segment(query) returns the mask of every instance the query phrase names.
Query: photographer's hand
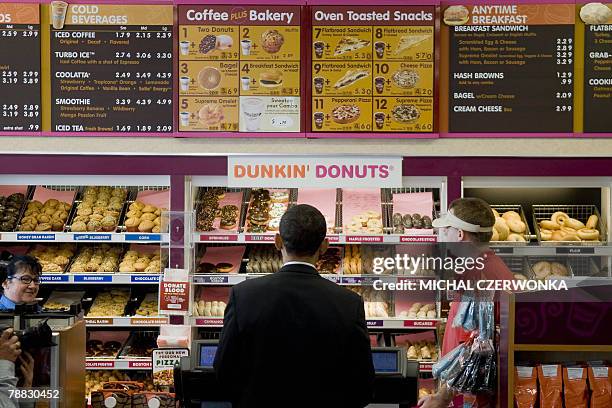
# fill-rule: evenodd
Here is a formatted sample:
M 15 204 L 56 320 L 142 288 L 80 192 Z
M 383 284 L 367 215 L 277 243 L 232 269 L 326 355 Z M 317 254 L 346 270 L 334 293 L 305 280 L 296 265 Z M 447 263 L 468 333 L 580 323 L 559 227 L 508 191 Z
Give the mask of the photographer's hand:
M 28 352 L 24 351 L 19 358 L 20 364 L 21 362 L 20 368 L 23 378 L 23 382 L 22 387 L 27 388 L 32 387 L 33 377 L 34 364 L 34 360 L 32 356 Z
M 14 333 L 13 329 L 9 328 L 4 331 L 0 337 L 0 360 L 7 360 L 13 362 L 18 358 L 21 353 L 20 344 L 18 337 Z

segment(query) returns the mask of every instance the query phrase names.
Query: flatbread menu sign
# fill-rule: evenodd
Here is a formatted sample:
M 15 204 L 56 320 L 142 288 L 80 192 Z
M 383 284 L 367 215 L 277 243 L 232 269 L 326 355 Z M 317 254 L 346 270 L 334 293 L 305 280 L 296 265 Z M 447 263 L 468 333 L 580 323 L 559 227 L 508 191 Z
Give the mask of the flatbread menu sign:
M 583 109 L 584 115 L 583 130 L 588 133 L 597 132 L 612 132 L 612 123 L 609 116 L 612 111 L 612 4 L 590 3 L 580 7 L 580 18 L 585 23 L 584 48 L 584 105 Z
M 41 130 L 41 93 L 40 30 L 40 19 L 39 4 L 0 3 L 0 93 L 2 97 L 0 103 L 0 131 L 13 131 L 36 132 Z
M 301 131 L 300 106 L 301 73 L 300 68 L 300 29 L 301 19 L 299 6 L 252 6 L 208 5 L 179 6 L 179 119 L 179 130 L 189 132 L 206 131 L 229 132 L 297 132 Z
M 117 5 L 69 4 L 54 0 L 49 6 L 51 25 L 51 120 L 50 127 L 52 132 L 84 132 L 167 133 L 173 130 L 172 82 L 173 62 L 173 7 L 169 5 Z
M 383 7 L 355 6 L 311 6 L 312 34 L 312 65 L 311 69 L 312 111 L 312 132 L 434 132 L 434 66 L 435 8 L 431 6 L 387 6 Z
M 496 5 L 449 6 L 443 12 L 443 22 L 450 32 L 449 79 L 449 132 L 498 132 L 501 128 L 505 132 L 573 132 L 574 36 L 575 11 L 573 4 L 500 4 Z

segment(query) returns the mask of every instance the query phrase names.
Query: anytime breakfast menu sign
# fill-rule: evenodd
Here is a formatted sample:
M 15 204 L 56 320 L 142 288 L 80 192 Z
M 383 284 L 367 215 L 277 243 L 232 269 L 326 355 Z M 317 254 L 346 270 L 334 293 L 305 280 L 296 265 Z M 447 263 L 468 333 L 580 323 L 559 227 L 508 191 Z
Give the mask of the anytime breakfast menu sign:
M 585 133 L 600 132 L 612 132 L 610 117 L 612 110 L 612 4 L 590 3 L 582 6 L 580 10 L 580 18 L 585 23 L 584 34 L 584 84 L 583 129 Z
M 434 70 L 435 6 L 311 6 L 312 36 L 312 62 L 311 73 L 312 103 L 312 132 L 425 132 L 430 133 L 434 131 Z
M 39 4 L 0 3 L 0 95 L 2 95 L 0 102 L 0 131 L 11 131 L 38 132 L 41 128 L 41 88 L 40 33 L 40 19 Z
M 254 6 L 210 5 L 179 5 L 179 104 L 178 111 L 179 131 L 272 132 L 297 132 L 301 131 L 300 106 L 301 71 L 300 62 L 300 6 Z
M 119 5 L 69 4 L 54 0 L 49 6 L 51 28 L 50 43 L 51 96 L 50 113 L 50 127 L 52 132 L 75 132 L 168 133 L 173 131 L 173 78 L 173 7 L 169 5 Z
M 448 6 L 443 13 L 443 23 L 448 27 L 450 40 L 449 51 L 448 127 L 450 132 L 573 132 L 574 62 L 575 47 L 574 38 L 575 7 L 571 4 L 503 4 L 495 5 Z

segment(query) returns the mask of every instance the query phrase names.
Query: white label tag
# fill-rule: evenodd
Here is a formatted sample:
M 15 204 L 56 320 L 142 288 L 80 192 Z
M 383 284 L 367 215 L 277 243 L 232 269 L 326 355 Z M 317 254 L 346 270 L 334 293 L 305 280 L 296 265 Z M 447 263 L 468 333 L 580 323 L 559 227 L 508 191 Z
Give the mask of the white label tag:
M 517 366 L 517 373 L 519 378 L 528 378 L 533 377 L 533 367 L 525 366 Z
M 608 367 L 592 367 L 593 374 L 595 378 L 607 378 L 608 376 Z
M 568 379 L 572 380 L 581 379 L 583 376 L 584 369 L 580 367 L 573 367 L 569 368 L 568 366 L 567 371 L 567 373 Z
M 546 377 L 557 377 L 558 375 L 558 365 L 543 365 L 541 366 L 543 374 Z

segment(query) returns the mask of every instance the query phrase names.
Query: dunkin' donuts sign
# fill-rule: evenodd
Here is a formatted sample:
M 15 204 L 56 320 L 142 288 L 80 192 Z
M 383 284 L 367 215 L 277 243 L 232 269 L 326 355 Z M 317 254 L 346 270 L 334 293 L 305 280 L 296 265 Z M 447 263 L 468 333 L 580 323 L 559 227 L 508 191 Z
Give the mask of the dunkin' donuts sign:
M 228 161 L 228 186 L 233 187 L 260 187 L 309 188 L 349 187 L 358 188 L 387 188 L 402 187 L 402 157 L 349 156 L 340 158 L 326 157 L 272 156 L 229 156 Z

